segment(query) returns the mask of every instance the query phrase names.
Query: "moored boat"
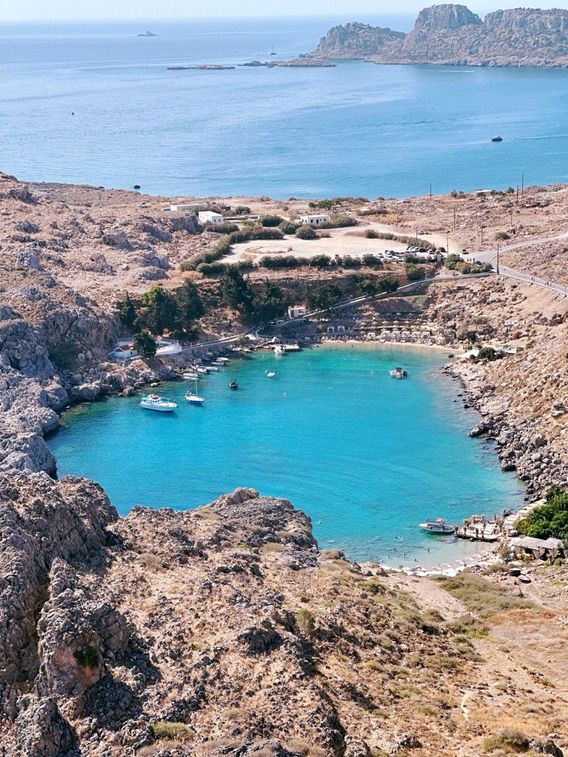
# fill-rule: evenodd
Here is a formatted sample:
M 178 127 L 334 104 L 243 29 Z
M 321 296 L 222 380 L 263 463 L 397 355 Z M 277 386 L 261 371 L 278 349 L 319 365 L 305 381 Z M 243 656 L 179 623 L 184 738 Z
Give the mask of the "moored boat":
M 442 518 L 436 518 L 438 519 L 429 520 L 423 523 L 419 524 L 420 528 L 421 528 L 431 533 L 438 534 L 453 534 L 455 531 L 455 526 L 448 524 L 446 520 Z
M 185 397 L 186 401 L 190 404 L 198 406 L 203 406 L 205 399 L 202 397 L 192 392 L 186 392 Z
M 239 388 L 236 380 L 232 380 L 229 384 L 229 389 L 233 390 L 237 390 Z
M 408 374 L 406 370 L 400 367 L 396 367 L 396 368 L 389 371 L 389 375 L 394 378 L 399 379 L 404 379 L 408 377 Z
M 177 407 L 177 403 L 174 402 L 155 394 L 143 396 L 139 404 L 142 409 L 153 410 L 159 412 L 173 412 Z
M 186 380 L 195 380 L 199 378 L 199 374 L 196 372 L 191 371 L 187 371 L 182 374 L 183 378 Z
M 503 140 L 504 139 L 500 136 L 496 136 L 492 138 L 491 141 L 495 143 L 502 142 Z
M 267 369 L 266 374 L 266 376 L 269 378 L 273 378 L 276 376 L 276 372 L 274 371 L 268 371 Z

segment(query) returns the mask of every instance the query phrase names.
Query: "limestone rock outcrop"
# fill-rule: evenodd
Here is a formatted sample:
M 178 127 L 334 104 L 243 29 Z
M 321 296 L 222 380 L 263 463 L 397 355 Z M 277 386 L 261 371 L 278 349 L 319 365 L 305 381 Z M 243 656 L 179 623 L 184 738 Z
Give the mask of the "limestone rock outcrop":
M 489 14 L 482 20 L 464 5 L 442 4 L 425 8 L 419 13 L 413 30 L 406 35 L 353 22 L 344 26 L 334 27 L 323 38 L 310 56 L 320 59 L 331 58 L 364 59 L 383 64 L 433 64 L 487 66 L 523 66 L 568 67 L 568 11 L 560 9 L 543 10 L 531 8 L 500 10 Z

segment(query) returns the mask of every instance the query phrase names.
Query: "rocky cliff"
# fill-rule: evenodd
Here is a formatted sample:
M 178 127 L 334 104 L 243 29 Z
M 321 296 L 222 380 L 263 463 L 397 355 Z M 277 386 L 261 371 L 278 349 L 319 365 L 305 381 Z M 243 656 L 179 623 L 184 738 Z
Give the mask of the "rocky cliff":
M 430 7 L 420 11 L 412 32 L 395 37 L 391 31 L 358 24 L 349 24 L 343 27 L 334 27 L 323 37 L 318 46 L 310 55 L 316 58 L 361 58 L 383 64 L 434 64 L 492 66 L 529 66 L 562 67 L 568 66 L 568 10 L 513 9 L 497 11 L 486 16 L 483 21 L 464 6 L 447 4 Z
M 2 198 L 0 284 L 0 756 L 5 757 L 200 757 L 220 755 L 239 757 L 356 757 L 460 755 L 474 757 L 485 752 L 485 739 L 523 719 L 522 743 L 536 753 L 563 754 L 547 733 L 566 734 L 565 695 L 566 645 L 559 640 L 568 608 L 560 580 L 531 606 L 515 579 L 499 574 L 497 590 L 476 583 L 472 606 L 452 598 L 442 587 L 426 579 L 404 584 L 401 574 L 387 575 L 378 565 L 354 565 L 340 552 L 319 550 L 308 518 L 289 502 L 242 488 L 201 509 L 180 511 L 137 508 L 121 519 L 98 484 L 74 477 L 53 480 L 56 463 L 43 438 L 59 426 L 59 413 L 67 404 L 131 390 L 157 377 L 141 360 L 120 368 L 106 362 L 106 352 L 118 332 L 111 297 L 119 287 L 147 288 L 146 262 L 165 273 L 202 243 L 190 214 L 163 218 L 158 208 L 140 208 L 140 197 L 79 187 L 27 186 L 0 175 Z M 564 417 L 557 408 L 565 385 L 566 318 L 557 301 L 537 302 L 527 286 L 475 280 L 460 290 L 450 286 L 425 298 L 424 316 L 440 324 L 454 342 L 469 328 L 488 338 L 531 340 L 518 355 L 464 375 L 474 401 L 491 422 L 486 431 L 498 441 L 502 461 L 541 488 L 560 478 L 567 452 Z
M 345 25 L 339 25 L 334 27 L 327 32 L 312 55 L 315 58 L 350 59 L 363 59 L 368 56 L 375 55 L 391 42 L 404 39 L 405 34 L 401 32 L 395 32 L 388 28 L 375 27 L 357 22 L 353 22 Z

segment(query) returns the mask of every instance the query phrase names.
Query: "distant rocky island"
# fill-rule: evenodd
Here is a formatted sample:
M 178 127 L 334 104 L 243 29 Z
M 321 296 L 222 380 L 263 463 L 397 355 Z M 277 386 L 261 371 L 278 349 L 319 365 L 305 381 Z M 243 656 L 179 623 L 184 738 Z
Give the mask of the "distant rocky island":
M 337 59 L 361 59 L 380 64 L 430 64 L 476 66 L 519 66 L 568 67 L 568 10 L 556 9 L 545 10 L 526 8 L 496 11 L 487 15 L 483 20 L 463 5 L 442 4 L 431 6 L 420 11 L 412 31 L 408 34 L 356 22 L 334 27 L 323 36 L 315 50 L 303 57 L 316 60 Z

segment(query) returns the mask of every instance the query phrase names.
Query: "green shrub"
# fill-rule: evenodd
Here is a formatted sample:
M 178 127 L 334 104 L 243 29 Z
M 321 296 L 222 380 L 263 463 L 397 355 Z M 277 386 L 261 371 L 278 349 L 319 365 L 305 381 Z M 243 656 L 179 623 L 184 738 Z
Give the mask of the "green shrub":
M 328 222 L 321 225 L 320 228 L 341 228 L 355 226 L 358 224 L 357 220 L 345 214 L 337 214 L 332 216 Z
M 510 239 L 510 235 L 506 232 L 502 231 L 500 231 L 495 234 L 495 239 L 499 241 L 503 241 L 508 240 Z
M 279 256 L 264 256 L 259 262 L 259 266 L 262 267 L 271 269 L 288 268 L 295 268 L 306 264 L 302 260 L 291 255 L 282 256 L 278 255 Z
M 251 211 L 250 207 L 246 206 L 236 206 L 233 212 L 235 216 L 236 215 L 248 215 L 252 212 Z
M 213 232 L 221 234 L 230 234 L 234 232 L 239 230 L 238 224 L 225 222 L 220 224 L 206 224 L 204 228 L 208 231 Z
M 331 266 L 332 261 L 330 257 L 324 254 L 320 254 L 312 257 L 309 259 L 308 264 L 311 267 L 322 268 Z
M 283 234 L 287 235 L 291 235 L 295 234 L 297 227 L 293 222 L 284 220 L 280 223 L 279 227 Z
M 563 491 L 557 486 L 553 486 L 547 492 L 544 505 L 533 510 L 527 517 L 522 519 L 517 525 L 518 531 L 528 536 L 545 539 L 550 537 L 562 539 L 568 545 L 568 492 Z
M 187 742 L 194 739 L 195 733 L 191 727 L 183 723 L 178 722 L 160 721 L 155 721 L 151 726 L 152 734 L 157 741 L 162 741 Z
M 365 232 L 365 237 L 371 239 L 377 239 L 379 238 L 378 233 L 376 230 L 371 229 L 367 229 Z
M 315 632 L 315 624 L 313 616 L 307 608 L 300 608 L 296 614 L 296 618 L 297 624 L 299 628 L 302 632 L 308 636 L 312 636 Z
M 305 240 L 313 240 L 318 238 L 318 237 L 314 229 L 308 224 L 304 224 L 297 228 L 295 234 L 299 238 Z
M 508 752 L 522 753 L 528 751 L 530 745 L 530 741 L 524 734 L 519 731 L 511 729 L 505 729 L 496 734 L 485 739 L 483 745 L 486 752 L 491 752 L 498 749 Z
M 411 282 L 422 280 L 425 278 L 425 272 L 424 268 L 418 266 L 413 263 L 408 263 L 408 261 L 405 265 L 405 269 L 408 280 Z
M 283 218 L 277 215 L 265 215 L 260 218 L 260 222 L 263 227 L 276 227 L 280 225 L 284 220 Z

